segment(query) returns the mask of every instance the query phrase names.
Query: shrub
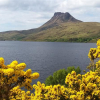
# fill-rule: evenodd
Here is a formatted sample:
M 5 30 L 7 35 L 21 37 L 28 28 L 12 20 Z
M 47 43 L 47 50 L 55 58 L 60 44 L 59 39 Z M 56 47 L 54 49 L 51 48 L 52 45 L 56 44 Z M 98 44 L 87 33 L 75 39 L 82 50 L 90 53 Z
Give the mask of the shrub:
M 78 75 L 81 71 L 79 67 L 76 68 L 76 70 L 74 66 L 70 67 L 67 67 L 67 70 L 63 69 L 61 69 L 53 73 L 53 76 L 51 76 L 51 75 L 47 77 L 45 81 L 45 85 L 57 85 L 58 84 L 65 85 L 65 79 L 67 74 L 73 72 L 71 71 L 76 71 L 76 72 Z

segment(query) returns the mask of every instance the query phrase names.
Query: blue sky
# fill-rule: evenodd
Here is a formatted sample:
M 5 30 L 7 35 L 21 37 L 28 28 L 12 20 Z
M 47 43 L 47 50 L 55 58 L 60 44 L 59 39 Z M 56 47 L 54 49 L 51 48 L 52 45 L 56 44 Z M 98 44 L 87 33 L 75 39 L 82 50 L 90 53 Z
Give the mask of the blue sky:
M 15 30 L 25 30 L 35 28 L 37 28 L 44 24 L 47 21 L 53 16 L 55 12 L 68 12 L 77 19 L 81 20 L 85 22 L 100 22 L 100 0 L 0 0 L 0 32 L 4 31 Z

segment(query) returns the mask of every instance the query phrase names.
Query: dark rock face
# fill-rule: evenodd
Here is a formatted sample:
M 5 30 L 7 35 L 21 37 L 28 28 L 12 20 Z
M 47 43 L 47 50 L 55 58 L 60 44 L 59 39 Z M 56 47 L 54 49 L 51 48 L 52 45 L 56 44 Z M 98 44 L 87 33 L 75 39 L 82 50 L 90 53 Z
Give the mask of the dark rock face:
M 76 19 L 67 12 L 65 13 L 57 12 L 55 13 L 54 14 L 54 15 L 51 20 L 54 19 L 52 20 L 56 19 L 62 22 L 67 22 L 65 21 L 72 22 L 82 22 Z
M 57 12 L 56 12 L 55 11 L 54 16 L 59 16 L 65 13 Z

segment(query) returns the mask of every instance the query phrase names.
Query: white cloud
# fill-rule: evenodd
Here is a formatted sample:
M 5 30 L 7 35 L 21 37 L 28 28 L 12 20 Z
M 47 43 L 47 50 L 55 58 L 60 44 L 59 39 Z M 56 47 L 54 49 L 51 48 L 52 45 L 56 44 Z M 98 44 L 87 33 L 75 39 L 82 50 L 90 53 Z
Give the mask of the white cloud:
M 0 28 L 1 26 L 0 30 L 1 29 L 5 29 L 0 31 L 15 30 L 22 30 L 27 29 L 36 28 L 42 25 L 43 24 L 47 21 L 48 21 L 48 17 L 50 16 L 50 13 L 45 13 L 47 14 L 43 13 L 38 13 L 30 11 L 16 11 L 12 12 L 14 11 L 5 10 L 5 12 L 1 10 L 0 11 L 0 20 L 1 18 L 0 24 Z M 4 28 L 1 27 L 6 27 Z
M 10 1 L 8 0 L 0 0 L 0 5 L 4 5 L 8 3 Z

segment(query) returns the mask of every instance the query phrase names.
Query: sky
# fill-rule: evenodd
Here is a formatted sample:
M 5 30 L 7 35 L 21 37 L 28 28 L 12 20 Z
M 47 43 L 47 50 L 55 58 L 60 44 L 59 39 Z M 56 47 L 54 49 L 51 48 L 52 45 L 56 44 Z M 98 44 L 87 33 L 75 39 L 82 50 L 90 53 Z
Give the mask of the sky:
M 44 24 L 46 22 L 51 19 L 55 12 L 64 12 L 62 13 L 68 12 L 74 17 L 79 20 L 86 22 L 100 22 L 100 0 L 0 0 L 0 32 L 14 30 L 25 30 L 30 29 L 37 28 Z

